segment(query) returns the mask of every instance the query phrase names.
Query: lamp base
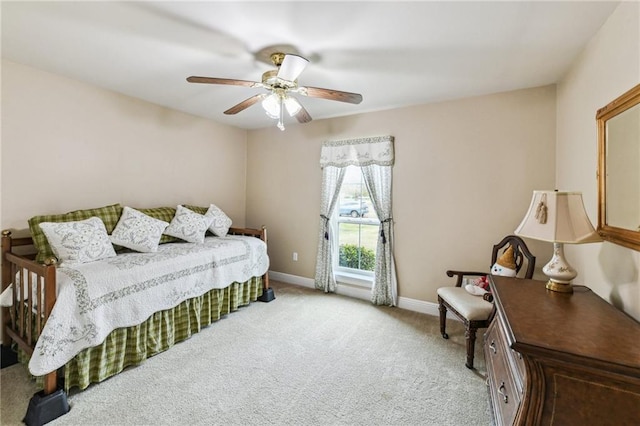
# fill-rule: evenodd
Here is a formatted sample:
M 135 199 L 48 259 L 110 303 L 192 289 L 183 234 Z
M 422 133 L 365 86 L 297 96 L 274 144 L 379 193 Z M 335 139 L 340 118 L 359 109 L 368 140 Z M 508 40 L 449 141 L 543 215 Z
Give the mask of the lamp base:
M 578 275 L 574 268 L 570 266 L 564 257 L 563 243 L 554 243 L 554 253 L 552 259 L 543 268 L 543 272 L 549 279 L 546 285 L 546 289 L 556 292 L 569 293 L 573 293 L 571 281 Z
M 569 282 L 558 282 L 551 280 L 549 280 L 546 284 L 546 289 L 550 290 L 551 291 L 565 293 L 573 293 L 573 287 L 571 283 Z

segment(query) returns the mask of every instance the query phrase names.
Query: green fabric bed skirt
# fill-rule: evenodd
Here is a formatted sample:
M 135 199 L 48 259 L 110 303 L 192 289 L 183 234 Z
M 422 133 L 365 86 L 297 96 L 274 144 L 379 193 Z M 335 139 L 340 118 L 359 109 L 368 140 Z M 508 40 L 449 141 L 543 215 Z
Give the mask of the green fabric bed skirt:
M 223 289 L 214 289 L 199 297 L 186 300 L 173 308 L 155 313 L 140 325 L 117 329 L 110 333 L 102 344 L 82 351 L 64 366 L 64 387 L 66 392 L 75 387 L 84 390 L 92 383 L 100 382 L 121 372 L 127 367 L 138 365 L 148 358 L 166 350 L 175 344 L 185 340 L 227 314 L 236 311 L 239 307 L 247 305 L 262 295 L 263 290 L 262 277 L 255 277 L 244 283 L 234 283 Z M 42 387 L 43 379 L 38 377 L 37 383 Z

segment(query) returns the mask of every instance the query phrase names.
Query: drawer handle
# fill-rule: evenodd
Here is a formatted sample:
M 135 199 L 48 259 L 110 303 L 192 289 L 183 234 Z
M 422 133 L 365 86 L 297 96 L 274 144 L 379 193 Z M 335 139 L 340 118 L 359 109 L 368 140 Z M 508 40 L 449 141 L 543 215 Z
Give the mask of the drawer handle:
M 501 384 L 499 388 L 498 389 L 498 394 L 502 395 L 504 403 L 508 403 L 508 395 L 506 395 L 505 390 L 506 390 L 504 381 L 503 383 L 502 381 Z
M 492 350 L 495 355 L 497 352 L 495 341 L 491 341 L 490 345 L 489 346 L 491 350 Z

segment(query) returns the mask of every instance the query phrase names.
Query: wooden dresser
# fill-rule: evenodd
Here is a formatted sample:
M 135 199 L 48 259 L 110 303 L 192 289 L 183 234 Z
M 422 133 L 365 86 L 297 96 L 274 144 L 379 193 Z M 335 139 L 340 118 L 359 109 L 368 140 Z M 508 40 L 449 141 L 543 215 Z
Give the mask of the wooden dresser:
M 640 324 L 602 299 L 586 287 L 575 286 L 573 294 L 556 293 L 545 289 L 545 282 L 492 276 L 492 287 L 495 298 L 496 314 L 485 335 L 484 350 L 487 368 L 489 392 L 497 425 L 618 425 L 640 425 Z

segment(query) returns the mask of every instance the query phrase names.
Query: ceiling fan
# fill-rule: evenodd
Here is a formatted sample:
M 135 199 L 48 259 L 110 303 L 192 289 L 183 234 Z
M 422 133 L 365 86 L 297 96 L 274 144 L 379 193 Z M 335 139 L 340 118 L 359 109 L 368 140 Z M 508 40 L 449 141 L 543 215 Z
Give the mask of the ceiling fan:
M 270 60 L 276 66 L 275 70 L 266 71 L 262 76 L 261 82 L 233 79 L 209 77 L 191 76 L 187 78 L 187 82 L 194 83 L 232 85 L 266 89 L 267 93 L 256 94 L 223 112 L 228 115 L 236 114 L 255 104 L 260 101 L 268 116 L 278 120 L 277 128 L 284 130 L 283 118 L 285 108 L 291 117 L 295 117 L 299 123 L 306 123 L 312 120 L 308 112 L 292 94 L 338 101 L 355 104 L 359 104 L 362 100 L 362 95 L 360 94 L 329 89 L 305 86 L 299 86 L 297 80 L 309 62 L 306 58 L 296 54 L 287 54 L 279 52 L 270 53 Z

